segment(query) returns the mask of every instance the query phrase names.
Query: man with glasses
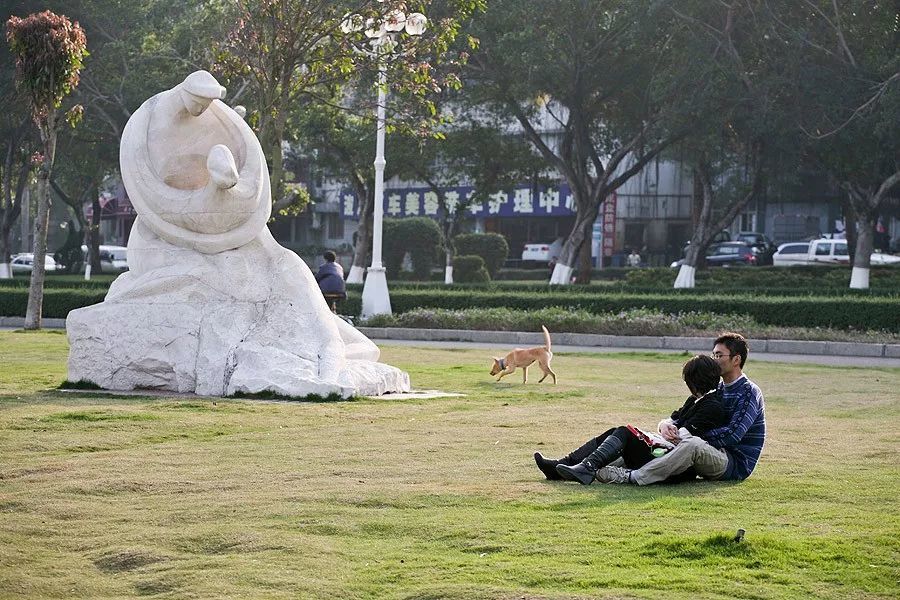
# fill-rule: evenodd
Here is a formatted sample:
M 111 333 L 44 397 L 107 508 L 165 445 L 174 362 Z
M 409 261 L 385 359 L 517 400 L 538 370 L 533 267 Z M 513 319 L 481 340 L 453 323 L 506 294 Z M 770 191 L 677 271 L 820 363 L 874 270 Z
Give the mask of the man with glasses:
M 682 475 L 692 468 L 697 475 L 710 480 L 743 480 L 750 476 L 759 458 L 765 439 L 766 432 L 764 398 L 759 388 L 742 373 L 749 348 L 744 337 L 736 333 L 725 333 L 716 338 L 711 356 L 720 366 L 722 381 L 719 386 L 727 414 L 731 415 L 726 425 L 709 431 L 701 437 L 693 437 L 678 441 L 678 431 L 669 418 L 663 421 L 657 427 L 663 437 L 677 444 L 673 450 L 633 471 L 618 466 L 607 466 L 596 472 L 596 480 L 606 483 L 627 483 L 646 485 Z

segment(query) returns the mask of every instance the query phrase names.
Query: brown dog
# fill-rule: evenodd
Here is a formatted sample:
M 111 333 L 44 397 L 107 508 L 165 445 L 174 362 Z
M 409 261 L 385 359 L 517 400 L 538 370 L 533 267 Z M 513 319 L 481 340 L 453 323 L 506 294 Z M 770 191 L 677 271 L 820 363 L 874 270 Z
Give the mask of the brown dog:
M 523 349 L 515 349 L 502 358 L 493 358 L 493 366 L 490 372 L 491 376 L 499 374 L 497 381 L 514 372 L 517 367 L 523 368 L 523 383 L 527 382 L 527 375 L 528 367 L 536 361 L 543 372 L 543 376 L 538 383 L 542 382 L 548 375 L 552 376 L 554 385 L 557 381 L 555 373 L 551 370 L 550 365 L 553 355 L 551 351 L 551 342 L 549 333 L 545 326 L 542 326 L 546 346 Z

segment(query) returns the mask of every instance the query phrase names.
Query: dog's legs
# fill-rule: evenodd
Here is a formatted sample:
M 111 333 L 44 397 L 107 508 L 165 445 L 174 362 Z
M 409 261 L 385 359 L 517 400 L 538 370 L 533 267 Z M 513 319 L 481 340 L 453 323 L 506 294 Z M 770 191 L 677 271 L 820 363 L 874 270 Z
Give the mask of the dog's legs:
M 539 383 L 543 382 L 544 378 L 545 380 L 548 375 L 551 375 L 553 379 L 553 383 L 555 384 L 557 383 L 557 379 L 555 374 L 550 367 L 549 363 L 539 362 L 539 366 L 544 373 L 543 377 L 539 381 Z
M 528 366 L 526 366 L 522 368 L 523 376 L 523 384 L 527 382 Z
M 495 381 L 499 382 L 504 376 L 512 374 L 515 370 L 514 366 L 511 365 L 507 367 L 507 368 L 500 372 L 498 379 Z

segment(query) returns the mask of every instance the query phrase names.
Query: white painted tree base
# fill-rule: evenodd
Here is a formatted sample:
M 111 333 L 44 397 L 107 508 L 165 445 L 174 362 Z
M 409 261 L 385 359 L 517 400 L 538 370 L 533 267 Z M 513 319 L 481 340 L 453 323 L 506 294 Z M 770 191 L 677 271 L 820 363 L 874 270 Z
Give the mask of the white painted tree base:
M 696 268 L 688 265 L 681 265 L 680 269 L 674 284 L 674 288 L 678 289 L 683 288 L 695 288 L 695 280 Z
M 448 285 L 453 284 L 453 266 L 445 266 L 445 278 L 444 283 Z
M 85 265 L 84 280 L 88 282 L 91 278 L 92 268 L 90 262 Z
M 0 263 L 0 279 L 11 279 L 12 275 L 11 264 L 9 263 Z
M 854 267 L 852 269 L 850 285 L 850 289 L 869 289 L 870 268 Z
M 367 274 L 362 295 L 362 303 L 361 318 L 366 319 L 375 315 L 384 314 L 391 315 L 392 311 L 386 278 L 385 268 L 381 267 L 371 267 L 367 269 Z
M 350 269 L 348 276 L 345 283 L 352 284 L 362 284 L 364 281 L 364 276 L 365 270 L 362 266 L 353 265 Z
M 558 262 L 555 266 L 550 279 L 550 285 L 570 285 L 572 276 L 574 269 L 571 267 Z

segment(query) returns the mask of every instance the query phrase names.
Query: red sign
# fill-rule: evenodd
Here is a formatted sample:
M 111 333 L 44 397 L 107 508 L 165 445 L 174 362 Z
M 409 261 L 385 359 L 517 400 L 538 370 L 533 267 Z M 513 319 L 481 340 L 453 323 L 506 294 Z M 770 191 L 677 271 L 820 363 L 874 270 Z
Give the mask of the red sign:
M 602 252 L 604 257 L 610 257 L 614 254 L 615 241 L 617 196 L 614 191 L 612 194 L 608 195 L 602 206 Z

